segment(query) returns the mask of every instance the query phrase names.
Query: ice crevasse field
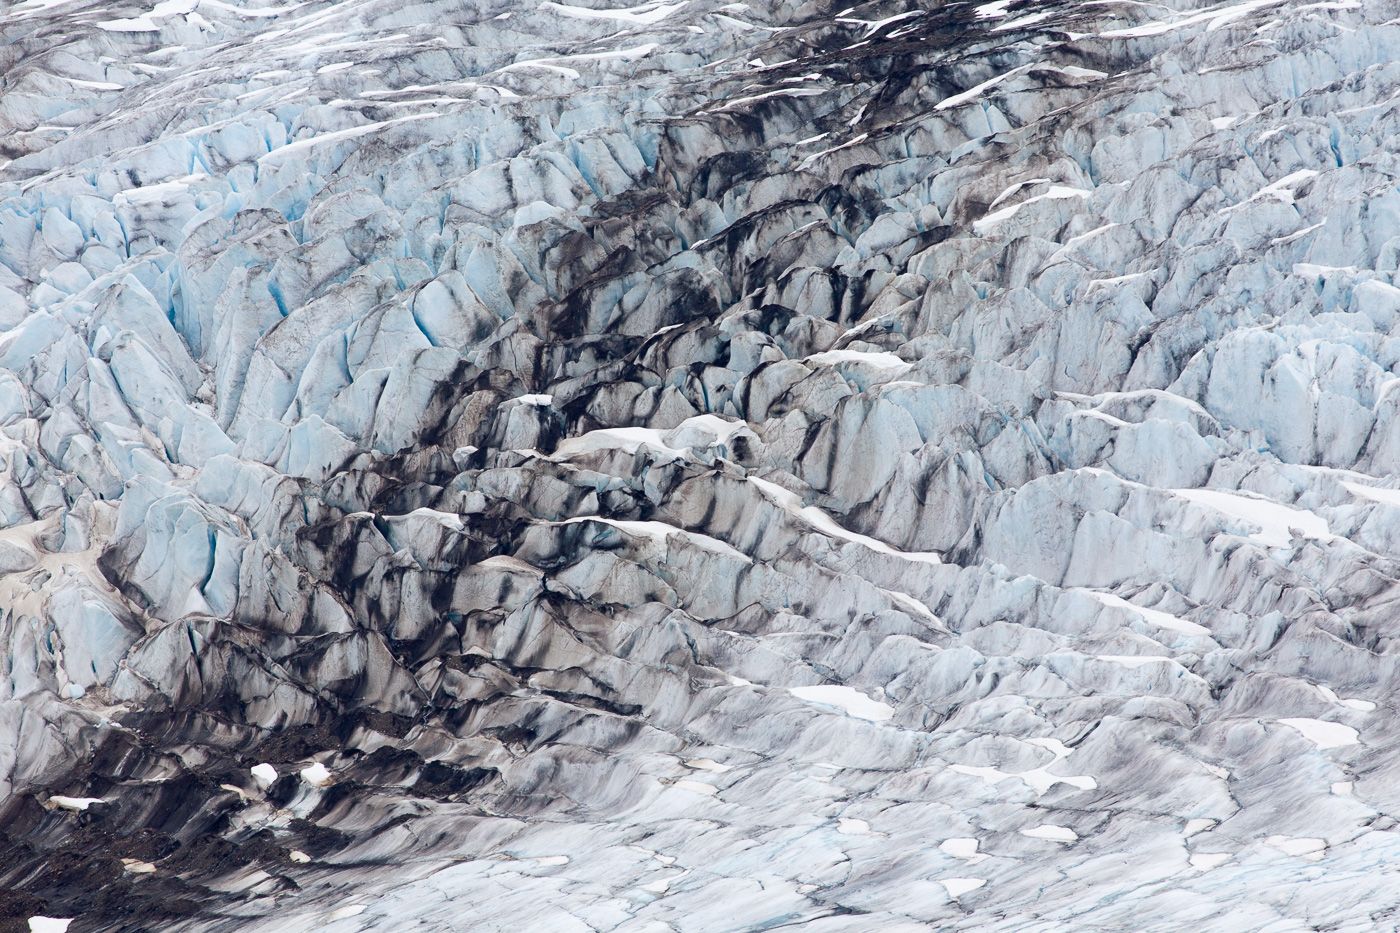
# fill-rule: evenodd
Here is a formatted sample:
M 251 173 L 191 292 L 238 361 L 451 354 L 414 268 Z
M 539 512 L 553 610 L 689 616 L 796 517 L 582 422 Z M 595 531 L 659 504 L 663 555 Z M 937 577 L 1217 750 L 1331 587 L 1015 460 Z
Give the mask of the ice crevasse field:
M 0 929 L 26 931 L 504 931 L 654 933 L 919 931 L 1377 931 L 1400 929 L 1400 645 L 1400 8 L 1387 0 L 1188 2 L 666 0 L 631 7 L 495 0 L 23 0 L 0 11 Z

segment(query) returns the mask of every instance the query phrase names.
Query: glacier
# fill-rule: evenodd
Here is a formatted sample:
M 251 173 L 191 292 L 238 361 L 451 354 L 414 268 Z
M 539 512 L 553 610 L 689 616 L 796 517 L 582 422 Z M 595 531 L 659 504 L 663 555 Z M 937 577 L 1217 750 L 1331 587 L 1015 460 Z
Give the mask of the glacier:
M 1390 719 L 1400 674 L 1400 185 L 1400 9 L 1382 0 L 863 2 L 673 0 L 632 6 L 495 0 L 21 0 L 0 13 L 0 928 L 25 931 L 430 930 L 668 933 L 724 931 L 1391 930 L 1400 924 L 1400 728 Z

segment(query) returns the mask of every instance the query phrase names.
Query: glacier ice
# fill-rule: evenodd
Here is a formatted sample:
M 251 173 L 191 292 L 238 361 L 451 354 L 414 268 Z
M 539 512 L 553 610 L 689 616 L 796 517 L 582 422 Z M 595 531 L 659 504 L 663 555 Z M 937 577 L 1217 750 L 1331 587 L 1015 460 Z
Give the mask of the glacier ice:
M 1378 929 L 1400 906 L 1383 873 L 1400 855 L 1400 743 L 1389 715 L 1400 539 L 1400 164 L 1400 20 L 1382 0 L 1124 3 L 690 0 L 633 5 L 377 0 L 23 0 L 0 12 L 0 731 L 0 921 L 39 930 L 403 929 L 668 930 Z

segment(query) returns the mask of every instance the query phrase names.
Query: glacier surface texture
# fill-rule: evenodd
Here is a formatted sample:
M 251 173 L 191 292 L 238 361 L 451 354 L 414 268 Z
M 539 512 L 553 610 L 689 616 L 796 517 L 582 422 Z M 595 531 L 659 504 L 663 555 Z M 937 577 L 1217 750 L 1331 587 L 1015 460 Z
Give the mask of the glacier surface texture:
M 1390 0 L 1162 2 L 673 0 L 615 9 L 590 0 L 21 0 L 0 11 L 0 929 L 89 931 L 541 931 L 549 933 L 1397 930 L 1400 920 L 1400 359 L 1400 6 Z

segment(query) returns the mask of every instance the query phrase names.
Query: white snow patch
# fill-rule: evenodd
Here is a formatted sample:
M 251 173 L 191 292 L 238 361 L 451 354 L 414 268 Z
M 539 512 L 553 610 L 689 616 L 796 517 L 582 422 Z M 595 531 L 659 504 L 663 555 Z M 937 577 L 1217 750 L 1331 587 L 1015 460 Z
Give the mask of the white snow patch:
M 1284 245 L 1295 241 L 1313 232 L 1326 226 L 1326 220 L 1307 226 L 1287 235 L 1270 239 L 1270 245 Z
M 1202 871 L 1207 871 L 1215 868 L 1227 861 L 1232 857 L 1230 853 L 1197 853 L 1190 856 L 1189 862 L 1192 867 Z
M 788 688 L 789 692 L 800 700 L 839 709 L 848 715 L 874 722 L 888 721 L 894 714 L 894 708 L 886 703 L 872 699 L 854 688 L 838 685 L 815 685 L 802 687 Z
M 436 114 L 429 112 L 408 115 L 390 120 L 375 122 L 356 127 L 321 134 L 289 143 L 259 157 L 258 162 L 278 160 L 290 154 L 300 154 L 311 148 L 329 143 L 344 141 L 377 132 L 402 123 L 435 117 Z
M 628 454 L 633 454 L 644 445 L 679 458 L 683 456 L 684 452 L 671 447 L 662 440 L 662 430 L 641 427 L 618 427 L 593 430 L 574 438 L 565 439 L 556 448 L 550 459 L 564 459 L 583 454 L 607 450 L 620 450 Z
M 105 82 L 85 80 L 70 77 L 56 76 L 61 77 L 70 84 L 75 87 L 101 91 L 108 90 L 123 90 L 123 85 L 111 82 Z
M 76 812 L 86 811 L 92 804 L 104 802 L 102 798 L 75 797 L 59 795 L 51 795 L 48 799 L 48 803 L 55 807 Z
M 1271 835 L 1264 840 L 1265 844 L 1270 846 L 1289 855 L 1297 856 L 1316 861 L 1322 859 L 1326 846 L 1325 840 L 1313 837 L 1290 837 L 1282 835 Z
M 947 627 L 926 604 L 905 593 L 881 588 L 882 592 L 903 609 L 912 615 L 922 617 L 940 631 L 947 632 Z
M 1342 485 L 1352 494 L 1374 502 L 1395 506 L 1400 506 L 1400 490 L 1366 485 L 1342 480 Z
M 596 9 L 562 4 L 546 0 L 541 7 L 569 17 L 584 19 L 603 19 L 624 22 L 636 25 L 653 25 L 665 19 L 686 5 L 686 0 L 672 4 L 645 4 L 634 7 L 613 9 Z
M 1108 77 L 1108 73 L 1100 70 L 1071 65 L 1061 65 L 1042 64 L 1035 66 L 1035 70 L 1043 70 L 1050 71 L 1071 77 L 1087 79 L 1102 79 Z
M 979 840 L 971 837 L 954 837 L 946 840 L 939 845 L 939 849 L 949 856 L 974 862 L 983 860 L 987 857 L 978 853 L 979 845 Z
M 591 521 L 612 526 L 629 535 L 646 539 L 664 545 L 669 537 L 678 536 L 701 549 L 750 563 L 752 558 L 724 542 L 702 533 L 690 531 L 659 521 L 618 520 L 595 516 L 577 516 L 555 524 L 566 525 Z
M 868 21 L 842 15 L 838 15 L 836 21 L 842 23 L 866 26 L 865 36 L 867 39 L 880 29 L 889 24 L 920 15 L 924 11 L 915 9 L 874 21 Z M 855 45 L 864 44 L 863 42 Z M 856 46 L 847 46 L 851 48 Z
M 101 21 L 96 23 L 98 28 L 110 32 L 134 32 L 157 31 L 161 28 L 154 20 L 180 15 L 193 14 L 200 0 L 163 0 L 147 12 L 136 17 Z
M 1004 31 L 1028 26 L 1042 22 L 1054 15 L 1054 11 L 1045 11 L 1035 13 L 996 25 L 992 31 Z
M 328 919 L 333 922 L 358 916 L 367 910 L 367 905 L 359 904 L 353 904 L 338 908 L 331 912 Z
M 1223 214 L 1232 212 L 1252 202 L 1263 199 L 1272 199 L 1290 205 L 1295 202 L 1293 188 L 1305 181 L 1318 175 L 1317 170 L 1303 169 L 1294 172 L 1262 188 L 1243 202 L 1223 208 L 1219 213 Z
M 1327 542 L 1335 539 L 1325 519 L 1310 511 L 1289 507 L 1257 495 L 1241 492 L 1231 492 L 1209 489 L 1172 489 L 1172 494 L 1256 526 L 1260 529 L 1247 535 L 1248 539 L 1267 547 L 1288 547 L 1295 529 L 1303 537 Z
M 212 8 L 227 13 L 250 18 L 259 18 L 279 16 L 284 13 L 293 11 L 305 5 L 304 1 L 283 6 L 259 7 L 240 7 L 217 0 L 199 0 L 199 7 Z
M 1066 745 L 1061 740 L 1051 737 L 1039 737 L 1026 740 L 1027 744 L 1031 744 L 1049 750 L 1058 758 L 1063 758 L 1068 756 L 1073 753 L 1073 749 Z
M 703 450 L 718 445 L 728 444 L 736 434 L 747 427 L 745 421 L 731 421 L 712 415 L 697 415 L 685 420 L 674 428 L 665 431 L 641 427 L 619 427 L 598 429 L 560 442 L 548 459 L 556 461 L 590 453 L 611 450 L 620 450 L 630 455 L 644 446 L 676 459 L 684 457 L 689 450 Z
M 1330 688 L 1324 685 L 1317 684 L 1313 685 L 1323 697 L 1331 702 L 1346 706 L 1349 708 L 1363 712 L 1374 712 L 1378 706 L 1375 702 L 1359 699 L 1344 699 L 1340 697 Z
M 993 210 L 1000 204 L 1023 188 L 1033 186 L 1037 184 L 1047 184 L 1052 183 L 1053 179 L 1049 178 L 1036 178 L 1014 183 L 1005 189 L 992 201 L 988 207 L 989 210 Z
M 860 544 L 875 552 L 915 562 L 941 565 L 941 556 L 932 552 L 908 552 L 900 551 L 876 539 L 850 531 L 841 526 L 822 510 L 814 506 L 802 506 L 798 496 L 773 482 L 749 475 L 748 481 L 754 484 L 771 501 L 789 513 L 810 525 L 823 534 Z
M 1352 796 L 1354 789 L 1354 782 L 1350 781 L 1335 782 L 1330 785 L 1330 790 L 1334 795 L 1343 796 Z
M 935 106 L 935 110 L 946 110 L 973 101 L 992 88 L 1012 77 L 1035 66 L 1029 64 L 1020 66 L 1000 75 L 992 78 L 964 91 L 945 99 Z
M 560 63 L 612 60 L 632 61 L 648 56 L 659 47 L 656 43 L 646 43 L 639 46 L 605 52 L 589 53 L 518 61 L 502 67 L 499 71 L 507 71 L 527 67 L 541 68 L 554 71 L 574 80 L 581 78 L 581 72 L 567 65 Z
M 449 530 L 460 533 L 465 532 L 465 524 L 459 514 L 444 512 L 424 506 L 403 515 L 388 515 L 380 516 L 387 522 L 391 522 L 414 518 L 431 522 Z
M 706 441 L 707 446 L 726 444 L 737 434 L 747 427 L 747 423 L 739 420 L 728 420 L 712 414 L 701 414 L 686 419 L 667 433 L 673 444 L 691 438 Z M 697 443 L 684 445 L 692 450 L 701 445 Z
M 1056 784 L 1063 783 L 1081 790 L 1097 789 L 1097 781 L 1090 775 L 1059 775 L 1050 773 L 1047 765 L 1018 773 L 1007 772 L 995 767 L 957 764 L 948 765 L 948 770 L 981 779 L 993 785 L 1009 778 L 1019 779 L 1033 789 L 1038 796 L 1043 795 Z
M 1137 606 L 1129 601 L 1113 594 L 1089 589 L 1079 589 L 1084 593 L 1105 605 L 1132 611 L 1149 623 L 1165 629 L 1191 635 L 1210 635 L 1209 629 L 1203 626 L 1180 618 L 1164 611 Z
M 950 897 L 956 898 L 982 887 L 987 883 L 985 879 L 965 878 L 940 879 L 940 883 L 944 886 Z
M 690 870 L 684 870 L 674 875 L 649 882 L 640 886 L 641 890 L 658 895 L 667 893 L 672 884 L 690 874 Z
M 1215 825 L 1215 821 L 1210 819 L 1196 818 L 1188 821 L 1185 827 L 1184 834 L 1189 837 L 1212 827 Z
M 1061 254 L 1117 227 L 1122 225 L 1114 222 L 1100 226 L 1068 239 L 1062 248 L 1055 254 L 1057 258 Z M 1096 396 L 1083 396 L 1076 393 L 1056 392 L 1056 395 L 1063 397 L 1072 397 L 1085 400 L 1092 400 Z M 1106 393 L 1103 395 L 1121 395 L 1129 393 Z
M 330 783 L 333 773 L 322 763 L 316 762 L 305 768 L 301 769 L 300 774 L 302 780 L 314 786 L 323 787 Z
M 1212 31 L 1238 18 L 1256 10 L 1280 2 L 1280 0 L 1248 0 L 1246 2 L 1223 8 L 1217 7 L 1209 8 L 1202 12 L 1179 19 L 1156 21 L 1129 28 L 1106 31 L 1099 35 L 1106 38 L 1135 38 L 1159 35 L 1173 30 L 1207 22 L 1207 31 Z
M 851 818 L 839 818 L 838 823 L 837 832 L 848 835 L 871 835 L 871 830 L 868 822 L 863 820 Z
M 1359 731 L 1349 726 L 1324 720 L 1308 718 L 1284 718 L 1277 721 L 1296 730 L 1320 749 L 1331 749 L 1359 743 Z
M 1172 664 L 1176 663 L 1172 658 L 1164 656 L 1136 655 L 1097 655 L 1098 660 L 1133 668 L 1144 666 L 1159 662 L 1164 662 Z
M 976 17 L 980 19 L 993 18 L 999 18 L 1005 15 L 1010 4 L 1010 0 L 993 0 L 993 2 L 983 4 L 974 8 L 974 13 Z
M 868 133 L 861 133 L 847 141 L 836 146 L 825 149 L 806 157 L 798 166 L 798 170 L 802 171 L 807 169 L 822 157 L 863 143 L 868 137 Z
M 833 366 L 844 363 L 852 363 L 869 365 L 881 369 L 886 369 L 906 367 L 911 365 L 893 353 L 883 352 L 858 351 L 845 349 L 825 351 L 805 357 L 804 362 L 820 366 Z
M 42 916 L 35 916 L 28 919 L 28 925 L 30 933 L 66 933 L 74 918 L 54 918 Z
M 713 796 L 718 793 L 718 789 L 713 785 L 703 782 L 686 779 L 675 780 L 672 786 L 684 790 L 704 796 Z
M 127 189 L 115 194 L 113 198 L 113 204 L 162 205 L 183 197 L 186 190 L 194 183 L 208 178 L 208 174 L 200 172 L 152 184 Z
M 1070 828 L 1049 824 L 1042 825 L 1019 831 L 1021 835 L 1033 838 L 1063 843 L 1072 843 L 1078 840 L 1077 833 Z
M 826 93 L 824 89 L 816 88 L 790 87 L 774 90 L 755 95 L 732 99 L 719 108 L 716 112 L 733 109 L 745 104 L 778 97 L 795 97 L 820 95 Z
M 1091 193 L 1084 189 L 1055 185 L 1047 189 L 1045 193 L 1034 196 L 1016 204 L 995 211 L 974 222 L 973 228 L 979 235 L 1000 223 L 1012 217 L 1023 208 L 1031 204 L 1048 200 L 1061 200 L 1074 198 L 1087 199 Z

